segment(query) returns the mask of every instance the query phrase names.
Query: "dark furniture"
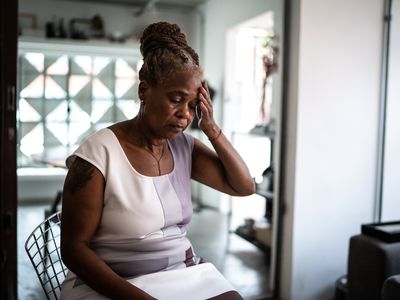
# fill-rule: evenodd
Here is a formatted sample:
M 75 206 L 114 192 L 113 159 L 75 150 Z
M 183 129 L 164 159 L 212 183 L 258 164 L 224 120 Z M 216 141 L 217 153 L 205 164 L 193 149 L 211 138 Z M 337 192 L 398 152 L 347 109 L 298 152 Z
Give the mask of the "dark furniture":
M 364 234 L 360 234 L 352 237 L 350 241 L 348 262 L 347 285 L 347 300 L 391 300 L 400 299 L 400 242 L 388 243 L 371 236 Z

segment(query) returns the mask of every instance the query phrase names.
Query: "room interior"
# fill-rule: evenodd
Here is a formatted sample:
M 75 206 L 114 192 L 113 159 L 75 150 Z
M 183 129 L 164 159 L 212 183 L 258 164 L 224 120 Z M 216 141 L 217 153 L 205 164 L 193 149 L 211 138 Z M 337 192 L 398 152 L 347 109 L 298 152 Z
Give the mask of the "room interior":
M 61 54 L 51 46 L 57 38 L 46 44 L 40 35 L 45 34 L 46 23 L 59 24 L 77 16 L 74 7 L 80 6 L 80 17 L 87 20 L 99 12 L 114 44 L 126 38 L 127 42 L 117 45 L 122 56 L 133 47 L 130 40 L 146 23 L 161 18 L 179 23 L 191 38 L 202 59 L 206 77 L 216 92 L 214 97 L 215 115 L 253 169 L 259 187 L 271 186 L 268 168 L 273 159 L 273 177 L 272 193 L 261 193 L 248 199 L 230 198 L 193 183 L 193 199 L 197 205 L 192 236 L 199 241 L 198 248 L 223 269 L 222 262 L 227 263 L 226 274 L 234 274 L 240 269 L 246 276 L 230 279 L 242 281 L 241 288 L 247 299 L 341 299 L 337 292 L 337 280 L 351 271 L 349 260 L 351 238 L 360 234 L 362 224 L 400 220 L 398 203 L 399 153 L 398 99 L 399 57 L 399 1 L 321 1 L 315 0 L 287 1 L 250 1 L 231 0 L 184 1 L 190 8 L 177 1 L 118 1 L 118 5 L 112 5 L 106 1 L 19 1 L 19 6 L 27 38 L 22 34 L 19 45 L 27 48 L 22 53 L 45 48 L 56 56 Z M 65 171 L 53 167 L 34 175 L 21 168 L 18 172 L 18 195 L 25 198 L 18 207 L 18 239 L 28 233 L 33 224 L 24 228 L 19 225 L 28 224 L 33 212 L 40 218 L 59 190 Z M 263 22 L 263 34 L 272 28 L 278 39 L 278 69 L 265 84 L 259 83 L 252 92 L 246 76 L 257 74 L 261 69 L 251 69 L 244 63 L 249 56 L 245 45 L 254 45 L 252 57 L 257 57 L 257 43 L 251 44 L 248 33 L 258 35 L 260 30 L 249 30 L 258 22 Z M 276 120 L 257 127 L 260 115 L 254 116 L 255 103 L 250 103 L 249 99 L 260 101 L 262 93 L 271 102 L 267 111 Z M 267 253 L 259 243 L 245 235 L 255 224 L 270 233 Z M 57 138 L 76 139 L 58 125 L 58 134 L 48 133 L 48 142 L 60 143 Z M 196 225 L 204 222 L 214 225 L 220 232 L 206 237 Z M 37 141 L 38 135 L 26 140 L 26 151 L 30 151 Z M 34 204 L 28 200 L 33 194 L 48 201 Z M 34 128 L 27 126 L 17 139 L 20 144 L 22 136 Z M 131 89 L 130 80 L 121 80 L 121 86 Z M 123 31 L 124 20 L 130 20 L 128 31 Z M 61 79 L 50 81 L 53 86 L 63 84 Z M 108 51 L 101 42 L 97 47 L 98 51 Z M 191 129 L 192 134 L 202 138 L 197 129 Z M 29 299 L 37 299 L 34 293 L 24 295 Z M 270 219 L 269 227 L 258 220 Z M 96 11 L 98 7 L 107 8 L 106 13 Z M 62 13 L 51 13 L 54 8 L 61 9 Z M 115 116 L 124 111 L 113 108 Z M 99 117 L 105 108 L 99 104 Z M 18 262 L 23 254 L 18 247 Z M 63 94 L 58 88 L 53 96 Z M 46 189 L 40 186 L 39 182 L 46 182 Z M 231 12 L 221 15 L 229 7 Z M 271 127 L 276 134 L 270 136 Z M 126 17 L 113 18 L 114 14 Z M 252 116 L 249 120 L 243 114 Z M 267 286 L 263 290 L 256 287 Z
M 203 44 L 205 39 L 206 1 L 195 0 L 191 1 L 164 0 L 160 1 L 97 1 L 19 0 L 18 80 L 18 101 L 17 126 L 19 134 L 17 145 L 18 185 L 18 219 L 26 221 L 18 223 L 18 293 L 20 299 L 41 299 L 43 294 L 23 247 L 24 241 L 32 229 L 50 214 L 51 206 L 60 211 L 60 192 L 67 172 L 64 160 L 90 134 L 115 122 L 134 117 L 138 111 L 137 86 L 137 73 L 141 65 L 138 38 L 145 25 L 160 20 L 178 23 L 202 59 L 208 50 Z M 216 118 L 245 160 L 259 188 L 256 194 L 243 199 L 224 195 L 192 182 L 192 196 L 195 206 L 195 214 L 189 229 L 189 236 L 201 257 L 212 262 L 246 299 L 265 299 L 274 297 L 276 256 L 276 238 L 278 218 L 273 216 L 273 207 L 277 206 L 277 192 L 279 169 L 278 156 L 272 155 L 279 151 L 279 115 L 281 93 L 282 59 L 277 52 L 282 49 L 283 23 L 283 2 L 272 6 L 262 5 L 249 15 L 230 20 L 225 32 L 221 30 L 220 39 L 226 39 L 225 58 L 224 82 L 212 80 L 213 73 L 204 65 L 204 73 L 214 92 L 213 98 Z M 196 126 L 190 126 L 189 133 L 207 143 L 206 138 Z M 102 27 L 95 29 L 90 26 L 94 17 L 101 19 Z M 269 54 L 271 66 L 263 65 L 263 56 Z M 270 67 L 268 77 L 263 73 Z M 206 231 L 203 224 L 209 224 Z M 247 100 L 242 95 L 250 95 Z

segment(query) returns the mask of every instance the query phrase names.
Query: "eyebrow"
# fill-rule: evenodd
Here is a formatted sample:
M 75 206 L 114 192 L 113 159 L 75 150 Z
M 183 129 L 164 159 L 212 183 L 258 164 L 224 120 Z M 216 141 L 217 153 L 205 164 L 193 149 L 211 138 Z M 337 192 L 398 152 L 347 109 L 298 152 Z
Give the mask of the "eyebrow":
M 189 94 L 185 92 L 177 90 L 173 90 L 173 91 L 166 92 L 169 94 L 178 94 L 182 96 L 188 96 Z
M 185 98 L 187 98 L 189 95 L 190 94 L 180 90 L 173 90 L 168 92 L 167 91 L 167 95 L 177 94 L 182 97 Z M 190 99 L 190 101 L 195 100 L 197 105 L 199 99 L 197 94 L 195 99 Z

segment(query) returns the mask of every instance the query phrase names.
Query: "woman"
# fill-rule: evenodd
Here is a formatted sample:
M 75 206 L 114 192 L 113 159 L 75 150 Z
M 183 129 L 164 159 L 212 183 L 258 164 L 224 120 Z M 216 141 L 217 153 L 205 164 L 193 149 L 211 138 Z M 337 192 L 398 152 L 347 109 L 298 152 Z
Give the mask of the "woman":
M 162 22 L 149 25 L 144 31 L 140 42 L 144 63 L 139 73 L 139 85 L 140 111 L 134 119 L 115 124 L 92 135 L 66 160 L 69 170 L 64 186 L 61 237 L 61 248 L 63 260 L 70 271 L 63 285 L 62 298 L 73 299 L 85 296 L 78 293 L 71 297 L 78 286 L 85 285 L 111 299 L 155 299 L 144 291 L 127 282 L 126 278 L 166 270 L 177 269 L 197 264 L 198 260 L 186 236 L 186 227 L 192 215 L 190 179 L 194 179 L 219 191 L 236 196 L 244 196 L 254 193 L 254 184 L 245 164 L 215 122 L 207 85 L 203 80 L 198 55 L 187 43 L 186 38 L 177 25 Z M 198 140 L 183 132 L 193 120 L 197 109 L 199 116 L 199 127 L 212 143 L 215 153 Z

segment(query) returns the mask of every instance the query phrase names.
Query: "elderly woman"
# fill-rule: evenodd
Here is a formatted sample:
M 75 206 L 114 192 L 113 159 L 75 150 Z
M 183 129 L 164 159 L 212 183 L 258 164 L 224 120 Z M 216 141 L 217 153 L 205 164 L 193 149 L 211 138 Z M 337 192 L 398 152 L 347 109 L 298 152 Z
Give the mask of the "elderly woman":
M 145 274 L 188 267 L 199 262 L 185 233 L 192 214 L 190 180 L 193 179 L 224 193 L 237 196 L 244 196 L 254 193 L 254 184 L 245 164 L 215 122 L 207 84 L 203 79 L 198 55 L 187 43 L 186 38 L 177 25 L 161 22 L 152 24 L 145 29 L 140 41 L 144 63 L 139 73 L 140 84 L 138 90 L 140 109 L 136 117 L 100 130 L 85 140 L 82 144 L 67 160 L 69 170 L 64 187 L 61 236 L 61 248 L 63 260 L 70 271 L 62 287 L 62 299 L 85 299 L 85 292 L 79 292 L 79 286 L 86 286 L 85 291 L 93 290 L 111 299 L 155 299 L 150 295 L 125 279 Z M 198 112 L 199 118 L 199 127 L 209 139 L 215 151 L 211 150 L 201 142 L 184 132 Z

